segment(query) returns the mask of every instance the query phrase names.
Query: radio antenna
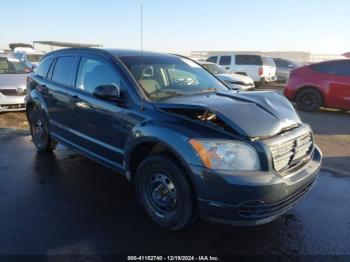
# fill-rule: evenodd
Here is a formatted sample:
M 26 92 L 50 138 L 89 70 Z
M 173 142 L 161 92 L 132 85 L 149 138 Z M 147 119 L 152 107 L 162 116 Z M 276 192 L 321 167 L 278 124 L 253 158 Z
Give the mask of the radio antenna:
M 144 68 L 143 63 L 143 0 L 141 0 L 140 3 L 140 47 L 141 65 L 141 79 L 143 76 L 143 72 Z M 144 110 L 144 98 L 142 95 L 141 104 L 141 110 Z
M 140 41 L 141 55 L 141 65 L 143 70 L 143 0 L 141 0 L 140 5 L 140 18 L 141 16 L 140 23 L 140 39 L 141 37 Z

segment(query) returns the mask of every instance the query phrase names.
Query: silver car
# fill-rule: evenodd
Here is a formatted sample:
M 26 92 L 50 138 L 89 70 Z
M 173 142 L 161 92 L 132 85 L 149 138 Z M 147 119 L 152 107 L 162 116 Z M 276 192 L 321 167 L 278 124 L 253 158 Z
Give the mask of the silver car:
M 302 66 L 302 64 L 297 62 L 285 59 L 279 58 L 273 58 L 274 61 L 276 65 L 276 71 L 277 81 L 282 82 L 287 82 L 290 72 L 294 69 L 298 67 Z
M 31 71 L 27 66 L 21 63 L 18 59 L 2 54 L 0 54 L 0 112 L 13 111 L 18 111 L 25 110 L 25 104 L 24 100 L 26 95 L 26 77 Z
M 230 73 L 218 65 L 214 63 L 208 62 L 204 62 L 200 61 L 200 63 L 203 67 L 222 81 L 231 89 L 233 90 L 246 91 L 254 90 L 255 89 L 255 85 L 253 79 L 247 76 L 238 74 Z
M 41 59 L 44 55 L 43 53 L 33 52 L 17 52 L 13 55 L 23 63 L 33 70 L 35 70 L 39 63 Z

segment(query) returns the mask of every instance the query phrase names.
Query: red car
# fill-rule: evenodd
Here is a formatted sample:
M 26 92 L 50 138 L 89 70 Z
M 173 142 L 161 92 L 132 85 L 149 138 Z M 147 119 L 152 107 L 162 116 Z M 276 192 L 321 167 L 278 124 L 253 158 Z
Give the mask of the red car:
M 283 94 L 290 100 L 296 102 L 300 110 L 307 111 L 313 111 L 322 106 L 324 107 L 335 108 L 346 110 L 350 110 L 350 59 L 346 59 L 342 60 L 336 60 L 317 63 L 301 67 L 294 70 L 290 73 L 289 80 Z

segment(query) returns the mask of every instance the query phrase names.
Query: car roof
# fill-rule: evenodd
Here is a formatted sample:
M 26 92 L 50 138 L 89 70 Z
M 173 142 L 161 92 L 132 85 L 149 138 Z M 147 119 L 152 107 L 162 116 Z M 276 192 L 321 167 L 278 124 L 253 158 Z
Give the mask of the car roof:
M 306 66 L 321 64 L 325 64 L 339 61 L 349 61 L 350 63 L 350 59 L 344 58 L 346 59 L 340 59 L 328 60 L 315 63 L 312 63 Z
M 106 48 L 63 48 L 65 49 L 61 49 L 47 53 L 47 56 L 64 52 L 90 52 L 94 53 L 107 54 L 116 57 L 140 56 L 141 54 L 141 50 L 124 49 Z M 142 55 L 145 56 L 165 56 L 172 57 L 177 56 L 174 54 L 170 54 L 157 52 L 149 51 L 142 51 Z

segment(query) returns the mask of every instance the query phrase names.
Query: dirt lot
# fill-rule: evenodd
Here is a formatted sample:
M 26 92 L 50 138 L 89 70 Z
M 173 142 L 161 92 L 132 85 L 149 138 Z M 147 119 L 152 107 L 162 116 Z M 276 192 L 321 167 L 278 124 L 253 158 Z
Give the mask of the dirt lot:
M 29 127 L 26 116 L 24 112 L 10 112 L 6 113 L 0 113 L 0 127 L 1 129 L 6 128 L 28 129 Z

